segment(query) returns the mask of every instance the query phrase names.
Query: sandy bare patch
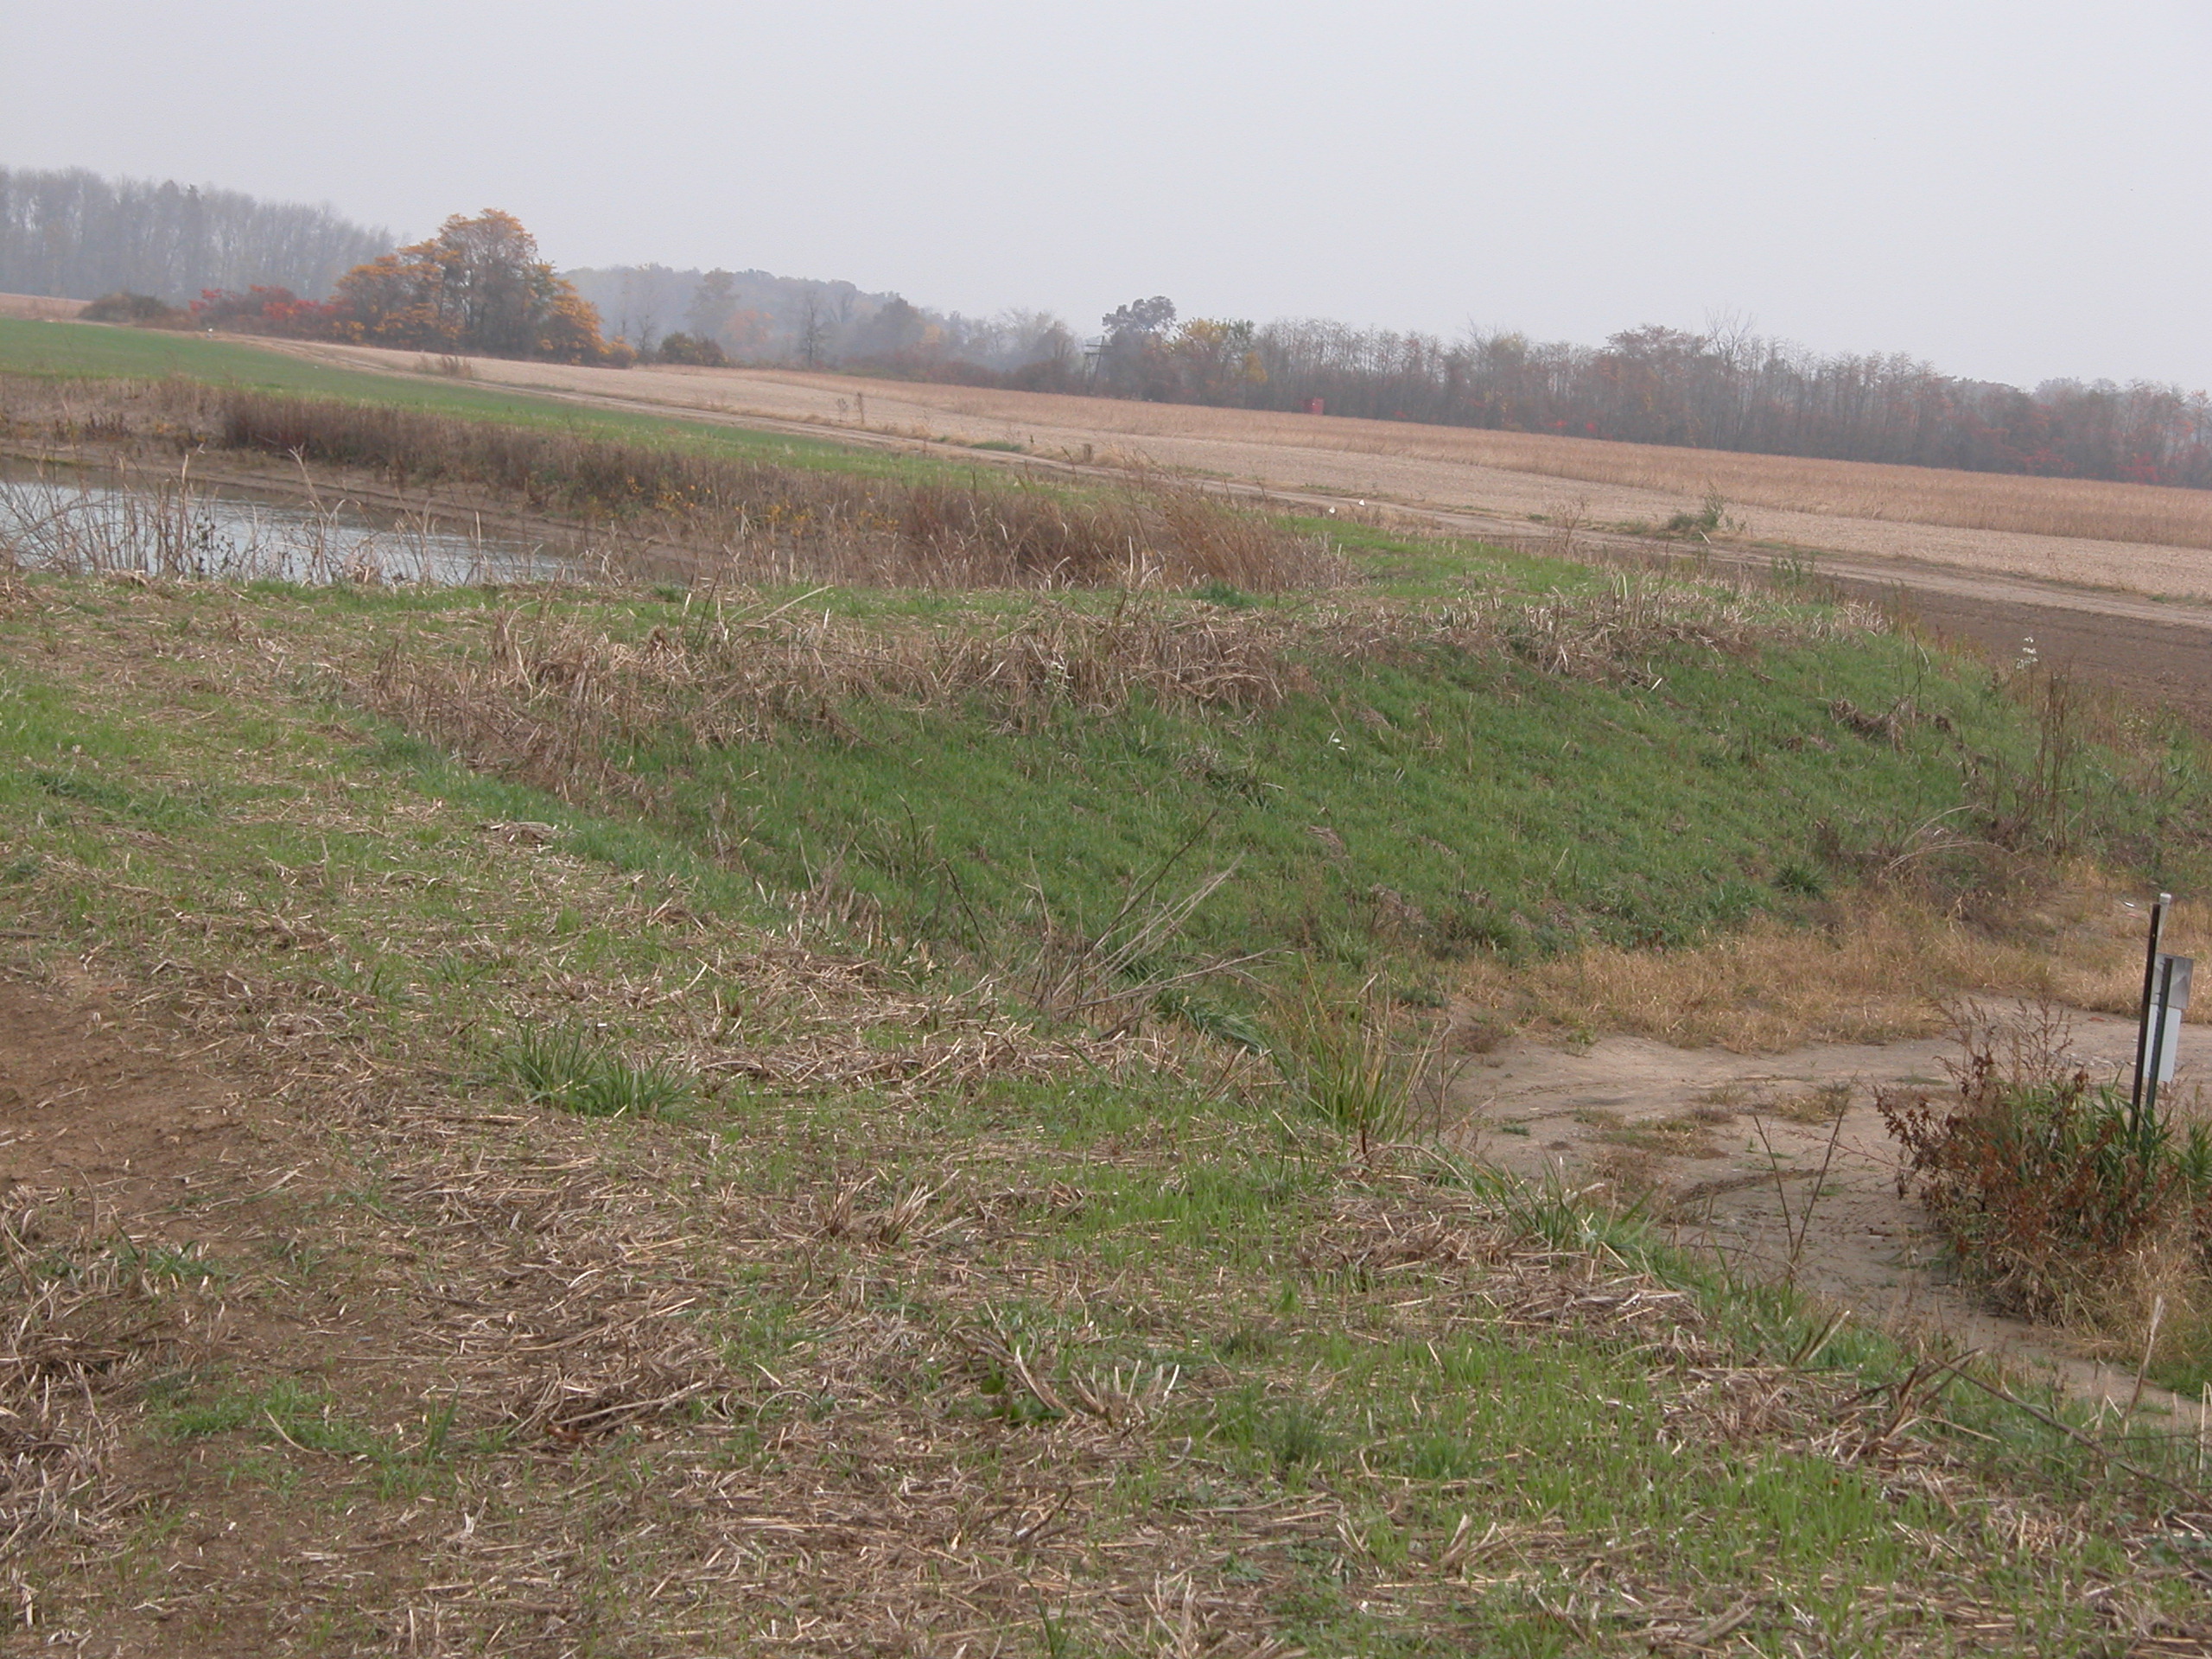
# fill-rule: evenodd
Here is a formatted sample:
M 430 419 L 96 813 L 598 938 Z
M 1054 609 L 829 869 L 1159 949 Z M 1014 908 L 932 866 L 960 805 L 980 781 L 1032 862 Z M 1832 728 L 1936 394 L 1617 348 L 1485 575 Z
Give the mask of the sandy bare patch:
M 1713 1253 L 1752 1280 L 1783 1278 L 1873 1324 L 1980 1349 L 2028 1370 L 2050 1374 L 2075 1392 L 2125 1402 L 2137 1386 L 2133 1370 L 2086 1359 L 2053 1331 L 1993 1313 L 1948 1270 L 1936 1228 L 1916 1199 L 1898 1193 L 1899 1156 L 1872 1102 L 1876 1088 L 1904 1084 L 1945 1086 L 1960 1048 L 1953 1037 L 1820 1045 L 1760 1056 L 1675 1047 L 1643 1038 L 1614 1035 L 1572 1049 L 1516 1039 L 1472 1064 L 1453 1086 L 1462 1138 L 1484 1158 L 1531 1179 L 1605 1184 L 1646 1205 L 1683 1246 Z M 2096 1075 L 2116 1073 L 2132 1061 L 2136 1027 L 2132 1018 L 2068 1009 L 2073 1053 Z

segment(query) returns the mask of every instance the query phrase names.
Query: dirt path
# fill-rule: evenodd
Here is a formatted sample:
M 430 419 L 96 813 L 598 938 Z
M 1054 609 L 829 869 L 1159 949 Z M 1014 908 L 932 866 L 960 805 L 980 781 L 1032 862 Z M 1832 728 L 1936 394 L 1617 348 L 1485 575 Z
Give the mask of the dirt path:
M 2087 1361 L 2050 1331 L 1993 1314 L 1970 1288 L 1953 1282 L 1924 1211 L 1897 1190 L 1897 1154 L 1872 1102 L 1876 1088 L 1902 1084 L 1947 1084 L 1959 1045 L 1950 1037 L 1871 1045 L 1827 1045 L 1765 1056 L 1682 1050 L 1635 1037 L 1611 1036 L 1569 1051 L 1519 1039 L 1475 1061 L 1453 1085 L 1464 1141 L 1486 1159 L 1532 1179 L 1605 1183 L 1642 1194 L 1681 1245 L 1715 1255 L 1751 1279 L 1787 1278 L 1872 1325 L 1934 1333 L 2057 1379 L 2075 1393 L 2125 1404 L 2137 1387 L 2132 1369 Z M 2066 1010 L 2074 1053 L 2094 1072 L 2117 1071 L 2133 1060 L 2134 1022 L 2111 1015 Z M 2028 1017 L 2026 1008 L 1993 1004 L 2005 1018 Z
M 78 1191 L 118 1217 L 135 1219 L 175 1211 L 239 1160 L 243 1113 L 241 1091 L 126 1036 L 124 1018 L 99 987 L 88 985 L 65 1001 L 0 980 L 0 1204 L 20 1188 Z

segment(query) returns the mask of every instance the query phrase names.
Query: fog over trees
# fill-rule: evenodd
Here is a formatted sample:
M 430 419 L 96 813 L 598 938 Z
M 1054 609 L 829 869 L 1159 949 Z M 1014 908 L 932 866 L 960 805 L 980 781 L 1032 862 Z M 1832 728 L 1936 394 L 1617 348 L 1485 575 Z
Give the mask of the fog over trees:
M 390 232 L 348 222 L 329 207 L 263 201 L 240 192 L 130 179 L 109 180 L 86 169 L 37 170 L 0 168 L 0 291 L 85 300 L 125 289 L 181 306 L 211 289 L 284 288 L 302 295 L 324 296 L 347 269 L 391 250 L 397 240 Z
M 680 270 L 651 264 L 569 270 L 563 274 L 597 308 L 609 333 L 650 355 L 671 334 L 715 341 L 730 361 L 858 370 L 925 378 L 1001 379 L 1007 384 L 1073 390 L 1081 385 L 1082 352 L 1074 331 L 1050 313 L 1010 309 L 983 320 L 917 307 L 894 293 L 867 293 L 850 283 L 779 276 L 762 270 Z

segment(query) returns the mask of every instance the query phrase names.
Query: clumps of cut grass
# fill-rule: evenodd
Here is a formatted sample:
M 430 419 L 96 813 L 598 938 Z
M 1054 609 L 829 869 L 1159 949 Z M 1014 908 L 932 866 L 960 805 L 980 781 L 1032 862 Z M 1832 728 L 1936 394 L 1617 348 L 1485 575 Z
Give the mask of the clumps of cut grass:
M 921 624 L 840 616 L 792 602 L 721 605 L 624 639 L 592 622 L 519 607 L 492 613 L 480 656 L 433 656 L 394 644 L 367 677 L 348 683 L 351 699 L 470 758 L 570 798 L 580 782 L 640 800 L 636 779 L 618 776 L 610 757 L 679 740 L 706 751 L 769 741 L 788 729 L 856 740 L 858 711 L 869 704 L 912 713 L 978 711 L 1005 731 L 1032 732 L 1064 715 L 1111 716 L 1138 701 L 1182 712 L 1236 713 L 1268 710 L 1315 688 L 1314 664 L 1414 664 L 1439 657 L 1520 660 L 1560 677 L 1656 683 L 1675 652 L 1732 654 L 1873 625 L 1872 613 L 1785 613 L 1739 594 L 1621 579 L 1597 594 L 1520 601 L 1500 594 L 1440 608 L 1327 607 L 1301 617 L 1137 596 L 1103 610 L 1046 599 L 1013 619 L 986 613 Z
M 978 709 L 1005 730 L 1031 730 L 1061 715 L 1111 715 L 1141 696 L 1163 707 L 1239 710 L 1274 707 L 1310 678 L 1283 651 L 1281 631 L 1251 620 L 1131 601 L 1103 615 L 1047 601 L 1014 621 L 935 628 L 861 622 L 788 606 L 717 608 L 696 620 L 625 640 L 587 624 L 512 609 L 490 618 L 482 655 L 464 658 L 392 647 L 346 689 L 351 700 L 482 765 L 575 799 L 579 785 L 644 803 L 650 791 L 612 758 L 677 738 L 709 751 L 766 741 L 789 729 L 855 741 L 857 710 L 870 704 L 913 712 Z
M 633 1064 L 594 1033 L 577 1027 L 525 1029 L 510 1043 L 501 1056 L 504 1071 L 531 1103 L 550 1105 L 592 1117 L 655 1116 L 686 1103 L 696 1090 L 696 1074 L 669 1064 Z
M 213 422 L 218 442 L 232 448 L 373 469 L 398 481 L 477 485 L 520 497 L 538 509 L 630 524 L 646 539 L 719 565 L 739 581 L 826 581 L 849 586 L 1071 588 L 1227 586 L 1258 593 L 1337 585 L 1345 569 L 1325 539 L 1294 531 L 1277 518 L 1234 508 L 1192 486 L 1145 478 L 1114 490 L 1075 490 L 1017 480 L 915 481 L 722 457 L 681 447 L 620 442 L 394 408 L 238 391 L 224 395 Z
M 2132 1292 L 2145 1273 L 2181 1255 L 2196 1287 L 2212 1261 L 2212 1128 L 2201 1122 L 2182 1128 L 2135 1108 L 2116 1084 L 2096 1082 L 2070 1055 L 2063 1021 L 2049 1010 L 2027 1019 L 1996 1021 L 1970 1015 L 1961 1028 L 1963 1055 L 1950 1090 L 1878 1090 L 1875 1104 L 1904 1153 L 1899 1190 L 1917 1192 L 1962 1269 L 1983 1283 L 2000 1311 L 2099 1329 L 2141 1299 Z
M 1633 569 L 1611 572 L 1602 588 L 1522 595 L 1499 590 L 1455 604 L 1339 613 L 1316 623 L 1348 661 L 1414 663 L 1445 650 L 1478 658 L 1510 658 L 1554 677 L 1649 688 L 1659 685 L 1681 661 L 1745 658 L 1758 652 L 1841 639 L 1862 639 L 1886 632 L 1889 621 L 1874 607 L 1849 602 L 1819 607 L 1786 606 L 1743 588 L 1678 579 L 1665 572 Z

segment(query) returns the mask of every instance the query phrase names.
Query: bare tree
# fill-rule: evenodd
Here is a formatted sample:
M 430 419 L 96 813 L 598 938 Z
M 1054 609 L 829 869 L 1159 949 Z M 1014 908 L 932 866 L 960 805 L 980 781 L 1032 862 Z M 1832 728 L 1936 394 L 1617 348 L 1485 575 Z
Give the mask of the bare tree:
M 820 301 L 810 292 L 803 302 L 798 338 L 800 356 L 804 366 L 811 371 L 820 366 L 830 334 L 830 325 Z
M 343 272 L 394 247 L 390 232 L 354 225 L 328 207 L 262 201 L 241 193 L 129 179 L 110 180 L 84 169 L 44 171 L 0 168 L 0 290 L 87 299 L 126 289 L 181 303 L 207 289 L 278 286 L 310 298 L 324 296 Z

